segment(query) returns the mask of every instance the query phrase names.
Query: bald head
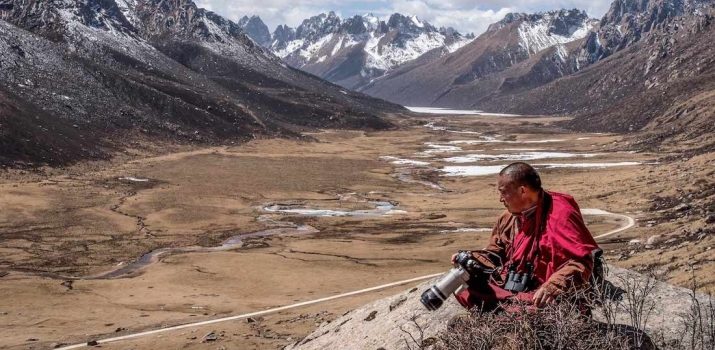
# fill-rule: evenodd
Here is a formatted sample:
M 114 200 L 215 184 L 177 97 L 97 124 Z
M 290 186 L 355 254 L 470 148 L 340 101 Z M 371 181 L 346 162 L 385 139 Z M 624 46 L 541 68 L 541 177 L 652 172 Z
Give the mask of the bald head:
M 499 176 L 509 181 L 512 185 L 519 186 L 524 186 L 534 191 L 540 191 L 542 188 L 541 180 L 537 171 L 529 164 L 522 162 L 515 162 L 502 169 Z
M 509 165 L 500 171 L 498 182 L 498 190 L 500 194 L 500 201 L 506 207 L 508 211 L 514 214 L 518 214 L 536 205 L 542 189 L 539 175 L 533 167 L 526 163 L 518 162 Z

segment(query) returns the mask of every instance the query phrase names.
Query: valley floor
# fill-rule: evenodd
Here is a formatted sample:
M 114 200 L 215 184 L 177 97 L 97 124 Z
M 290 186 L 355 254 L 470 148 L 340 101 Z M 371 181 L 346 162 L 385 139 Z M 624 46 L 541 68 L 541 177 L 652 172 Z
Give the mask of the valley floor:
M 690 287 L 695 280 L 702 291 L 715 291 L 715 262 L 713 224 L 707 218 L 713 211 L 713 154 L 683 160 L 664 154 L 636 153 L 620 135 L 576 134 L 553 126 L 556 118 L 444 116 L 426 115 L 419 120 L 397 120 L 403 127 L 395 132 L 327 131 L 311 134 L 317 141 L 257 140 L 243 145 L 200 149 L 172 148 L 154 156 L 136 148 L 108 163 L 85 163 L 62 169 L 4 172 L 0 181 L 0 329 L 0 348 L 40 349 L 276 307 L 447 270 L 449 257 L 456 250 L 484 247 L 492 224 L 502 210 L 495 186 L 495 169 L 513 159 L 523 159 L 539 166 L 546 189 L 573 194 L 582 208 L 600 209 L 635 217 L 636 227 L 599 240 L 610 264 L 651 272 L 675 284 Z M 371 300 L 409 288 L 402 286 L 257 318 L 186 329 L 103 346 L 110 349 L 280 348 L 305 336 L 318 325 Z M 624 223 L 601 215 L 584 215 L 595 237 Z M 162 248 L 172 248 L 139 264 L 131 264 L 144 254 Z M 232 238 L 255 233 L 234 246 Z

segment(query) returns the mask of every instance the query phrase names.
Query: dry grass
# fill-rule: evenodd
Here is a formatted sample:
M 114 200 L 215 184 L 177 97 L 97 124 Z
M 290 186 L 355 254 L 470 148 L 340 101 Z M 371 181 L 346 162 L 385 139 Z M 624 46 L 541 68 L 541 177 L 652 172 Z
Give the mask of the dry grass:
M 715 349 L 715 305 L 710 297 L 707 303 L 697 296 L 694 285 L 691 295 L 690 306 L 682 315 L 672 315 L 681 318 L 681 327 L 676 334 L 680 335 L 679 339 L 666 339 L 663 334 L 652 331 L 647 332 L 649 318 L 655 304 L 652 294 L 657 282 L 654 276 L 644 278 L 622 278 L 619 288 L 606 281 L 602 286 L 589 292 L 588 299 L 584 301 L 585 293 L 577 293 L 578 297 L 573 297 L 540 309 L 534 309 L 520 304 L 518 312 L 483 312 L 474 309 L 468 317 L 457 317 L 450 321 L 447 330 L 438 335 L 434 348 L 441 350 L 484 350 L 488 349 L 517 350 L 547 349 L 551 350 L 584 349 L 624 350 L 629 349 L 669 349 L 710 350 Z M 601 314 L 598 321 L 591 315 L 585 316 L 578 307 L 584 303 L 589 304 L 594 313 Z M 428 345 L 414 342 L 409 348 L 421 349 Z M 626 315 L 626 324 L 616 322 L 618 315 Z

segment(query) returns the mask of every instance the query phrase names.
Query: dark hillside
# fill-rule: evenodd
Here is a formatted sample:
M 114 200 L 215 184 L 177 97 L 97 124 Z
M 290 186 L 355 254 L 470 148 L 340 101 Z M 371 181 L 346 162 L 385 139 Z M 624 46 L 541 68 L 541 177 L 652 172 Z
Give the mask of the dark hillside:
M 0 87 L 5 93 L 1 113 L 17 130 L 3 129 L 0 142 L 8 151 L 3 153 L 3 165 L 18 161 L 57 165 L 109 153 L 122 147 L 121 137 L 136 132 L 168 141 L 209 143 L 277 136 L 295 137 L 305 128 L 387 128 L 392 125 L 381 118 L 384 113 L 402 111 L 402 107 L 360 94 L 342 91 L 337 86 L 289 67 L 245 36 L 238 25 L 215 14 L 196 7 L 192 1 L 141 0 L 134 2 L 116 2 L 112 0 L 95 0 L 79 3 L 2 0 L 0 4 Z M 58 127 L 40 135 L 32 125 L 37 118 Z M 19 134 L 32 143 L 18 145 Z M 74 132 L 62 132 L 61 125 L 70 125 Z M 56 142 L 67 147 L 49 147 Z

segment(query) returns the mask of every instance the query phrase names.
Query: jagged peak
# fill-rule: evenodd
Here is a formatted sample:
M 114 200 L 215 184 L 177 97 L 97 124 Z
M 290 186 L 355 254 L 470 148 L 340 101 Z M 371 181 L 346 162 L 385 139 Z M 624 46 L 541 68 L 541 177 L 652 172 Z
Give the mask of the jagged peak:
M 512 23 L 518 22 L 522 23 L 525 22 L 529 23 L 546 22 L 551 23 L 555 21 L 569 21 L 573 23 L 582 22 L 592 20 L 584 10 L 574 8 L 572 9 L 563 9 L 531 13 L 509 13 L 501 20 L 492 24 L 488 27 L 487 32 L 492 32 L 500 29 Z
M 421 20 L 415 15 L 408 16 L 398 13 L 393 13 L 389 18 L 387 22 L 387 26 L 391 29 L 397 29 L 405 31 L 416 31 L 435 32 L 438 30 L 429 23 Z
M 245 14 L 240 20 L 239 18 L 238 24 L 243 27 L 249 23 L 259 23 L 265 25 L 265 24 L 262 20 L 259 15 L 253 15 L 249 17 Z

